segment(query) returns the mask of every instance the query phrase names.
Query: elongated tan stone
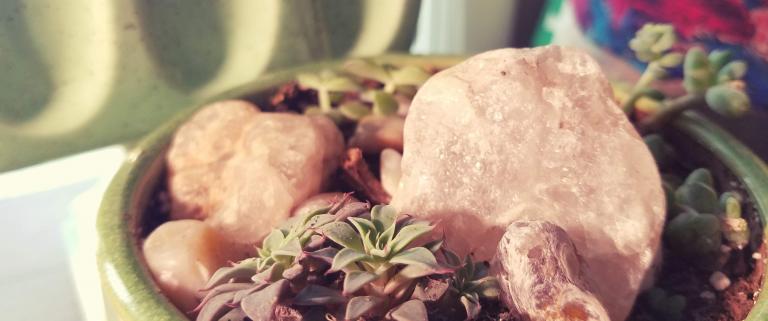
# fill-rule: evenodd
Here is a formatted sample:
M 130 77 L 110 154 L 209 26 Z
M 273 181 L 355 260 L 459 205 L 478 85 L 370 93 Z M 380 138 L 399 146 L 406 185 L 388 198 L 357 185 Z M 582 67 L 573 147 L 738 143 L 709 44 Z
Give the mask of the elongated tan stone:
M 593 271 L 587 276 L 596 294 L 614 321 L 625 320 L 659 247 L 665 204 L 658 171 L 649 151 L 613 99 L 609 85 L 597 64 L 586 54 L 578 50 L 549 46 L 530 49 L 502 49 L 479 54 L 430 78 L 415 96 L 405 123 L 402 178 L 391 203 L 405 213 L 433 220 L 446 234 L 449 243 L 460 252 L 474 252 L 478 259 L 489 259 L 493 254 L 506 226 L 519 219 L 543 219 L 559 225 L 570 235 L 576 247 Z
M 523 221 L 514 222 L 508 226 L 498 246 L 497 251 L 493 259 L 491 272 L 498 278 L 502 292 L 502 299 L 509 307 L 532 321 L 610 321 L 604 308 L 591 291 L 591 287 L 586 280 L 583 264 L 571 240 L 563 229 L 551 223 L 543 221 Z

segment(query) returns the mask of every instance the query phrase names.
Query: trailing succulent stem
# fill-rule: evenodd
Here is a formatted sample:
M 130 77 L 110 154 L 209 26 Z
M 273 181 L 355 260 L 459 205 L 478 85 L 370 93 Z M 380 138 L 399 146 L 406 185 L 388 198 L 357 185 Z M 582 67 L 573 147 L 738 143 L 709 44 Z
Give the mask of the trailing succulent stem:
M 633 115 L 638 109 L 644 117 L 638 120 L 637 127 L 641 133 L 648 133 L 657 130 L 687 109 L 705 104 L 717 113 L 730 117 L 739 117 L 750 109 L 750 101 L 744 90 L 745 85 L 742 79 L 747 70 L 746 62 L 739 60 L 732 60 L 731 55 L 728 51 L 715 50 L 708 54 L 699 48 L 691 48 L 684 54 L 672 51 L 677 39 L 672 26 L 663 24 L 645 24 L 636 34 L 629 44 L 639 61 L 648 63 L 646 68 L 622 104 L 622 109 L 629 115 Z M 687 93 L 680 97 L 668 98 L 661 92 L 653 88 L 654 82 L 667 76 L 667 70 L 678 66 L 683 62 L 683 85 Z

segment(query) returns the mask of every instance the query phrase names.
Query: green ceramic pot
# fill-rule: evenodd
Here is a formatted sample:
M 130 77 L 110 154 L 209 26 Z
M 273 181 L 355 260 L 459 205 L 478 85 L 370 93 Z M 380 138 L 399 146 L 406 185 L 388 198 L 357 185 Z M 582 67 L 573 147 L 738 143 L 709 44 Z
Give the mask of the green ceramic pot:
M 108 188 L 101 205 L 97 226 L 100 240 L 98 256 L 100 275 L 107 307 L 114 319 L 126 321 L 163 320 L 183 321 L 188 319 L 158 291 L 144 263 L 140 250 L 140 226 L 144 209 L 163 171 L 165 151 L 176 128 L 187 119 L 196 108 L 190 108 L 147 136 L 136 145 Z M 689 111 L 677 120 L 668 133 L 678 145 L 694 146 L 695 157 L 701 159 L 712 159 L 723 165 L 727 171 L 742 182 L 754 202 L 762 223 L 768 218 L 768 167 L 746 147 L 716 125 Z M 245 98 L 256 102 L 265 101 L 278 86 L 294 78 L 297 73 L 339 67 L 339 61 L 303 67 L 269 75 L 261 79 L 215 97 L 208 101 L 236 98 Z M 447 67 L 461 61 L 458 57 L 392 55 L 375 58 L 381 61 L 402 65 L 412 64 L 424 66 Z M 746 321 L 768 320 L 768 297 L 762 296 Z M 768 293 L 768 281 L 760 292 Z

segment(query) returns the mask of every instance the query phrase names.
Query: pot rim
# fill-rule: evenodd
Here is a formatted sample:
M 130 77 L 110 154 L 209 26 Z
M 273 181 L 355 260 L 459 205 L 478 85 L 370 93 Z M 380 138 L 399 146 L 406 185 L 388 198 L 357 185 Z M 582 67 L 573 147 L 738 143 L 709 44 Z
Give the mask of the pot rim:
M 132 147 L 121 167 L 113 178 L 103 197 L 97 218 L 98 246 L 97 258 L 100 277 L 106 305 L 122 320 L 189 321 L 188 317 L 177 309 L 158 289 L 145 263 L 140 249 L 139 224 L 140 213 L 154 186 L 163 167 L 164 153 L 175 130 L 199 108 L 213 101 L 266 94 L 275 88 L 294 79 L 297 73 L 339 68 L 347 58 L 303 66 L 265 75 L 257 80 L 202 101 L 191 108 L 186 109 L 143 138 Z M 694 112 L 684 112 L 673 124 L 675 128 L 696 141 L 718 158 L 744 185 L 754 201 L 763 226 L 763 237 L 768 236 L 768 228 L 765 224 L 768 218 L 768 167 L 749 149 L 717 125 Z M 449 56 L 390 54 L 370 58 L 376 61 L 397 64 L 414 64 L 422 66 L 448 67 L 464 60 L 466 56 Z M 768 296 L 758 299 L 745 321 L 758 321 L 768 317 Z M 768 273 L 764 276 L 761 292 L 768 293 Z

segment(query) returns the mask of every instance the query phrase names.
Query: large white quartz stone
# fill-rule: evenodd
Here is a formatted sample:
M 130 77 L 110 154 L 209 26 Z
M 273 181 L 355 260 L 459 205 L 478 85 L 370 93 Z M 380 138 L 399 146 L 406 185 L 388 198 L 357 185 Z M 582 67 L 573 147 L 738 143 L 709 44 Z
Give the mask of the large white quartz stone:
M 202 109 L 177 131 L 167 156 L 169 189 L 171 195 L 173 219 L 188 218 L 203 219 L 218 231 L 224 239 L 247 252 L 273 228 L 289 217 L 292 208 L 309 197 L 320 192 L 327 178 L 337 169 L 343 149 L 343 139 L 337 128 L 328 118 L 321 116 L 308 116 L 284 113 L 260 113 L 256 107 L 244 101 L 226 101 L 213 104 Z
M 401 182 L 391 202 L 403 212 L 435 221 L 445 231 L 448 244 L 465 252 L 474 251 L 478 259 L 490 259 L 507 225 L 518 219 L 537 219 L 550 221 L 566 230 L 588 266 L 587 278 L 614 321 L 625 320 L 659 249 L 665 202 L 658 171 L 650 153 L 637 133 L 613 100 L 611 89 L 599 67 L 586 53 L 572 49 L 550 46 L 530 49 L 501 49 L 480 54 L 435 75 L 419 90 L 411 106 L 405 125 Z

